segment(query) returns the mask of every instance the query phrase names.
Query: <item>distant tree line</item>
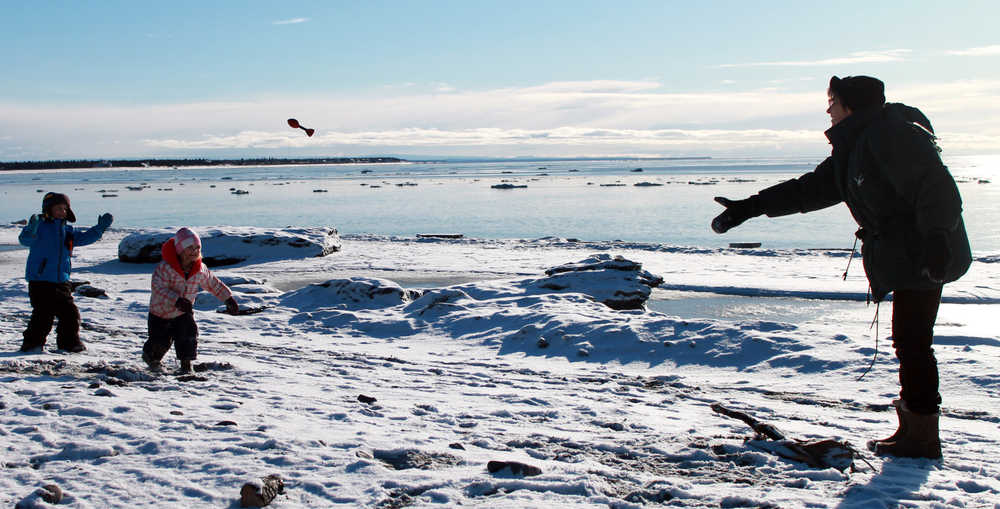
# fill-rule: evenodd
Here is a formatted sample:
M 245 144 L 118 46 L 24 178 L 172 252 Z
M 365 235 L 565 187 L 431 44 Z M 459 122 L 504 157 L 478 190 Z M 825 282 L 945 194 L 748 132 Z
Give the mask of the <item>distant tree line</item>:
M 81 168 L 136 167 L 178 167 L 201 166 L 258 166 L 296 164 L 330 164 L 371 163 L 398 163 L 406 160 L 392 157 L 340 157 L 336 158 L 261 158 L 239 159 L 118 159 L 96 160 L 64 160 L 40 161 L 0 162 L 0 171 L 17 170 L 76 169 Z

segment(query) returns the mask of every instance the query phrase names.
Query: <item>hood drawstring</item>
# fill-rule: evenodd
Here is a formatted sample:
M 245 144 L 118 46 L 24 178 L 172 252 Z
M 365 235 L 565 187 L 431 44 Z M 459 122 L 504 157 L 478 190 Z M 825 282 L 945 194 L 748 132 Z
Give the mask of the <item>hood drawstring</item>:
M 862 380 L 869 372 L 873 367 L 877 359 L 879 338 L 879 318 L 880 302 L 876 302 L 876 311 L 872 322 L 870 326 L 870 330 L 874 327 L 875 335 L 875 349 L 871 363 L 865 371 L 858 377 L 856 381 Z M 868 302 L 866 305 L 870 304 L 870 286 L 869 288 L 869 293 Z
M 854 243 L 853 244 L 847 266 L 842 276 L 842 280 L 846 281 L 851 263 L 855 255 L 858 240 L 863 233 L 863 228 L 859 228 L 855 233 Z
M 855 238 L 854 242 L 848 262 L 842 277 L 842 280 L 846 281 L 851 263 L 855 255 L 857 242 L 858 238 Z
M 872 322 L 870 326 L 870 331 L 873 327 L 875 331 L 875 348 L 872 361 L 865 371 L 858 377 L 856 381 L 862 380 L 870 371 L 873 367 L 877 359 L 878 351 L 878 344 L 879 340 L 878 333 L 880 301 L 877 301 L 875 314 Z M 851 263 L 855 255 L 858 240 L 865 234 L 863 227 L 856 230 L 854 242 L 848 262 L 842 277 L 842 280 L 846 281 Z M 872 301 L 871 287 L 869 284 L 866 296 L 866 307 L 870 305 Z

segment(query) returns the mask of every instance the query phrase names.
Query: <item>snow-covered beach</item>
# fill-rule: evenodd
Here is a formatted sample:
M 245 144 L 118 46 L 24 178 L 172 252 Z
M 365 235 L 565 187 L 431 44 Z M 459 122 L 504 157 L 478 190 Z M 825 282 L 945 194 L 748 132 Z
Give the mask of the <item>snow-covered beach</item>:
M 26 250 L 0 250 L 2 335 L 6 347 L 0 357 L 3 475 L 0 503 L 46 505 L 31 494 L 43 484 L 58 484 L 71 507 L 187 506 L 238 507 L 242 484 L 274 473 L 284 478 L 285 488 L 272 507 L 997 507 L 1000 477 L 994 452 L 1000 442 L 1000 341 L 993 316 L 1000 294 L 996 253 L 978 253 L 968 276 L 946 288 L 935 333 L 942 381 L 944 462 L 876 458 L 863 449 L 865 441 L 892 433 L 891 400 L 897 389 L 888 329 L 891 303 L 882 303 L 878 354 L 872 371 L 859 381 L 874 356 L 873 307 L 866 307 L 863 271 L 857 267 L 841 282 L 848 253 L 843 250 L 684 248 L 625 242 L 575 242 L 564 239 L 502 240 L 343 235 L 341 250 L 324 257 L 262 256 L 213 270 L 226 278 L 243 306 L 269 306 L 257 315 L 233 316 L 214 312 L 222 305 L 206 294 L 195 303 L 201 338 L 194 376 L 150 373 L 139 358 L 145 335 L 151 265 L 118 262 L 118 242 L 136 229 L 113 227 L 101 242 L 75 251 L 73 276 L 107 292 L 107 298 L 78 296 L 88 351 L 72 355 L 54 352 L 54 337 L 41 355 L 15 353 L 30 310 L 23 273 Z M 774 425 L 791 438 L 845 440 L 862 452 L 854 473 L 781 458 L 744 423 L 712 411 L 716 402 Z M 626 283 L 615 271 L 584 273 L 570 284 L 553 283 L 547 269 L 615 257 L 642 263 L 642 270 L 665 279 L 642 309 L 615 310 L 595 299 Z M 540 475 L 487 470 L 490 461 L 513 462 L 540 468 Z M 18 226 L 0 227 L 0 244 L 16 244 Z
M 0 250 L 0 508 L 506 508 L 1000 509 L 1000 136 L 1000 41 L 995 34 L 1000 2 L 701 2 L 552 0 L 544 2 L 251 2 L 6 2 L 0 14 Z

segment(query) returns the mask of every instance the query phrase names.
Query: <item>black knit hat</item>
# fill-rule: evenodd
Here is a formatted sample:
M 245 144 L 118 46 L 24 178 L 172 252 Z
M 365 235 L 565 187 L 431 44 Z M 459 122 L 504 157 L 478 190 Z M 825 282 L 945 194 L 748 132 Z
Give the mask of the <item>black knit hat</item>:
M 844 106 L 854 111 L 860 110 L 872 107 L 880 107 L 885 104 L 884 83 L 877 78 L 866 76 L 849 76 L 842 78 L 835 76 L 830 79 L 829 91 L 841 100 Z
M 70 207 L 70 202 L 67 195 L 59 193 L 49 192 L 44 195 L 43 199 L 42 210 L 44 214 L 51 216 L 51 208 L 59 204 L 65 204 L 67 208 L 66 220 L 69 222 L 75 222 L 75 215 Z

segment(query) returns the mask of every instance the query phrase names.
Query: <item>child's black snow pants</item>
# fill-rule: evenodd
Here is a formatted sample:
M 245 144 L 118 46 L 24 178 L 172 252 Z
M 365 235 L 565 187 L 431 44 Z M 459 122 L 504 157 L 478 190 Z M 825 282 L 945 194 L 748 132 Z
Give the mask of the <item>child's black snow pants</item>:
M 23 334 L 24 338 L 21 349 L 25 351 L 44 346 L 56 318 L 59 320 L 56 329 L 58 348 L 69 351 L 74 351 L 81 344 L 79 333 L 81 322 L 81 315 L 73 300 L 71 283 L 59 283 L 40 281 L 29 281 L 29 298 L 32 308 L 32 313 L 28 326 Z
M 175 345 L 175 349 L 178 360 L 195 360 L 197 356 L 197 345 L 198 329 L 192 313 L 186 313 L 171 319 L 164 319 L 150 313 L 148 317 L 148 339 L 145 343 L 143 349 L 146 358 L 156 361 L 160 361 L 169 350 L 172 343 Z

